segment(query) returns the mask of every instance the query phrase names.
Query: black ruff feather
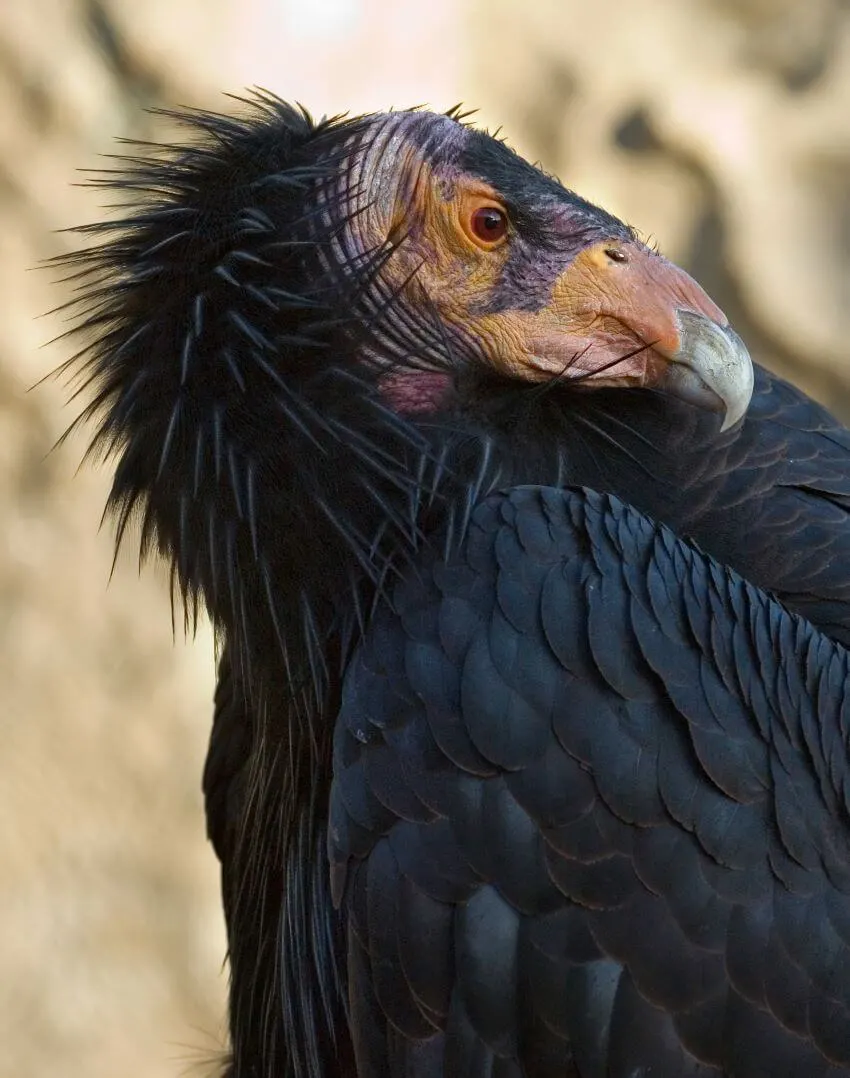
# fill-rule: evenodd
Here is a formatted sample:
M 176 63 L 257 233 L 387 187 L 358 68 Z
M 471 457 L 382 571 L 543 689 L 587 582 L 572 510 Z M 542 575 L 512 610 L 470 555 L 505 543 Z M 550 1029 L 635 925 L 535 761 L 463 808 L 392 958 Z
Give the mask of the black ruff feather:
M 380 275 L 393 250 L 390 245 L 353 257 L 336 240 L 347 226 L 358 202 L 343 180 L 345 164 L 368 137 L 369 119 L 312 121 L 309 115 L 264 94 L 251 99 L 244 119 L 195 112 L 169 113 L 189 130 L 190 145 L 146 148 L 147 156 L 122 158 L 118 167 L 93 181 L 133 201 L 127 217 L 82 229 L 96 244 L 63 260 L 77 286 L 78 333 L 91 342 L 66 365 L 91 399 L 79 419 L 98 424 L 90 452 L 117 459 L 108 508 L 116 517 L 119 545 L 132 521 L 140 522 L 142 557 L 155 550 L 169 560 L 191 621 L 202 601 L 245 663 L 265 653 L 271 637 L 298 690 L 306 688 L 320 706 L 327 680 L 322 637 L 328 618 L 316 603 L 360 587 L 359 577 L 378 584 L 389 569 L 383 552 L 417 545 L 416 514 L 394 509 L 419 500 L 410 461 L 427 449 L 421 433 L 382 405 L 375 391 L 375 370 L 362 357 L 391 340 L 394 359 L 415 362 L 426 332 L 388 314 L 401 303 Z M 311 579 L 298 551 L 311 532 L 343 547 L 348 557 L 322 561 L 322 579 Z M 283 609 L 276 594 L 279 579 L 300 599 L 295 609 Z M 348 566 L 352 558 L 360 570 L 354 580 Z

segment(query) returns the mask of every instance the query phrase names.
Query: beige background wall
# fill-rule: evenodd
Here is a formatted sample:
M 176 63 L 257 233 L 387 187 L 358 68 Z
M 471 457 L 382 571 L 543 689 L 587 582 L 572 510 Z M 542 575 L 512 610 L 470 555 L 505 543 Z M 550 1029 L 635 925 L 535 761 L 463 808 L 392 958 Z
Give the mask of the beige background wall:
M 430 102 L 441 109 L 461 100 L 481 107 L 481 118 L 583 193 L 625 216 L 696 273 L 730 315 L 759 358 L 798 381 L 850 418 L 850 52 L 850 4 L 836 0 L 441 0 L 409 5 L 391 0 L 37 0 L 0 3 L 0 1074 L 25 1078 L 154 1078 L 202 1072 L 221 1044 L 225 979 L 216 865 L 204 841 L 199 778 L 209 721 L 212 680 L 211 642 L 205 630 L 194 645 L 173 644 L 163 576 L 123 560 L 109 588 L 110 536 L 96 531 L 108 477 L 88 467 L 75 477 L 82 439 L 47 457 L 48 450 L 71 416 L 58 385 L 26 389 L 65 357 L 64 345 L 42 348 L 62 321 L 36 318 L 63 298 L 37 262 L 73 246 L 73 238 L 54 231 L 97 217 L 97 193 L 72 186 L 120 136 L 152 137 L 161 127 L 141 110 L 155 104 L 225 105 L 219 93 L 258 83 L 322 112 Z

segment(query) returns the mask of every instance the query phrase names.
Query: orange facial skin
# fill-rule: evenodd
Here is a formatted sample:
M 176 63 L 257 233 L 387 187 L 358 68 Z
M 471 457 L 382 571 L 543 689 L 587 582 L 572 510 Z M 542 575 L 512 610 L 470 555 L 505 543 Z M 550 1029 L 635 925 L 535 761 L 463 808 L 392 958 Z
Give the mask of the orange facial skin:
M 370 148 L 373 173 L 379 175 L 362 227 L 362 239 L 368 246 L 391 242 L 395 250 L 384 271 L 388 285 L 402 297 L 411 318 L 441 329 L 443 351 L 484 364 L 506 377 L 538 382 L 558 376 L 586 387 L 621 386 L 664 389 L 737 420 L 748 402 L 753 377 L 749 357 L 719 308 L 687 273 L 646 246 L 623 223 L 565 190 L 555 181 L 522 162 L 524 187 L 504 192 L 487 174 L 498 178 L 498 161 L 477 161 L 474 148 L 463 149 L 464 132 L 447 132 L 459 147 L 434 162 L 433 143 L 427 155 L 416 153 L 416 140 L 408 131 L 398 167 L 393 168 L 388 149 L 394 140 Z M 418 122 L 409 117 L 384 119 L 387 127 Z M 421 385 L 430 407 L 436 389 Z M 399 388 L 399 374 L 392 373 L 387 385 Z M 405 390 L 408 407 L 417 395 Z M 428 346 L 419 358 L 428 366 Z M 369 161 L 361 170 L 369 183 Z M 671 373 L 671 363 L 687 369 Z

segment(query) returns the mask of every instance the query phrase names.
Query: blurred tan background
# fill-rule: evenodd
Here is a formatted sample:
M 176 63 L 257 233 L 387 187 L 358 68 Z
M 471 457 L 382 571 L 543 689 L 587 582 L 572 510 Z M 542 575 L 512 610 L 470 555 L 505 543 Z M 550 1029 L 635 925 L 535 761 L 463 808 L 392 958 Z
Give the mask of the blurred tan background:
M 571 186 L 625 217 L 693 272 L 727 311 L 757 357 L 850 417 L 850 2 L 836 0 L 428 0 L 421 5 L 393 0 L 1 0 L 0 5 L 0 924 L 0 1075 L 18 1078 L 154 1078 L 206 1072 L 223 1042 L 226 973 L 215 860 L 204 839 L 199 781 L 210 716 L 212 644 L 205 630 L 194 644 L 173 643 L 163 575 L 122 562 L 109 588 L 110 534 L 96 530 L 109 476 L 88 467 L 75 477 L 83 440 L 46 454 L 72 415 L 57 384 L 26 390 L 66 356 L 62 345 L 41 347 L 63 327 L 57 318 L 37 319 L 64 296 L 37 263 L 76 242 L 56 231 L 98 216 L 98 194 L 73 185 L 120 136 L 151 138 L 164 129 L 142 109 L 178 103 L 228 107 L 219 92 L 257 83 L 322 113 L 428 102 L 441 109 L 463 100 Z

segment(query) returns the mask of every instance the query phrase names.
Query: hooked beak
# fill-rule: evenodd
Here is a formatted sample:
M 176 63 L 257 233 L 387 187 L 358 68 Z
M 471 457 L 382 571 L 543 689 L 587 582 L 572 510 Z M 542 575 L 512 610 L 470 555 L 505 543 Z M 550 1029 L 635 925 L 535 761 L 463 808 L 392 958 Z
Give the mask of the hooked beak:
M 727 324 L 723 326 L 701 314 L 690 310 L 679 310 L 677 314 L 680 325 L 680 347 L 676 352 L 665 356 L 670 361 L 656 383 L 658 388 L 697 406 L 724 413 L 721 432 L 733 427 L 746 413 L 753 391 L 754 373 L 748 350 L 741 339 Z
M 532 348 L 540 374 L 569 367 L 587 389 L 604 386 L 631 386 L 658 389 L 705 409 L 723 413 L 721 430 L 727 430 L 743 418 L 753 394 L 754 374 L 749 352 L 720 309 L 685 271 L 636 241 L 613 240 L 597 243 L 580 252 L 555 283 L 547 326 L 533 335 Z

